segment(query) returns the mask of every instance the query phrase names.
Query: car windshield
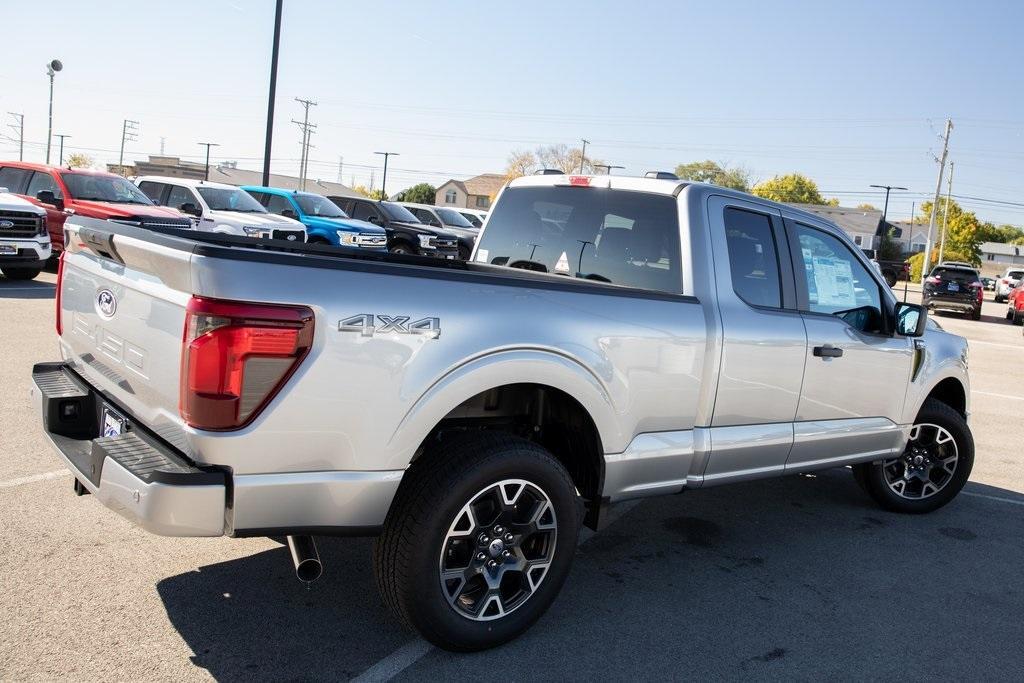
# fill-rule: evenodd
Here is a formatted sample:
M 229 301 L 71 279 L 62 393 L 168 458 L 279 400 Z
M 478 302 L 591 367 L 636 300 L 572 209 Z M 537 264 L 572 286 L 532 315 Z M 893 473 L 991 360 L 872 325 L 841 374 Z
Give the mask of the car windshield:
M 265 209 L 249 194 L 239 189 L 233 188 L 223 188 L 205 187 L 199 186 L 197 189 L 202 198 L 207 204 L 211 210 L 220 211 L 230 211 L 248 213 L 266 213 Z
M 400 205 L 389 202 L 382 202 L 379 204 L 390 220 L 411 223 L 420 223 L 419 219 L 404 207 Z
M 124 178 L 116 176 L 98 175 L 79 173 L 62 173 L 62 178 L 68 190 L 69 194 L 73 199 L 114 203 L 153 205 L 152 201 L 135 185 Z
M 465 229 L 474 229 L 474 225 L 459 213 L 451 209 L 443 208 L 438 208 L 437 212 L 445 226 L 452 226 Z
M 348 215 L 325 197 L 319 195 L 309 194 L 296 194 L 295 196 L 303 213 L 307 215 L 313 216 L 333 218 L 348 218 Z
M 675 199 L 667 195 L 573 187 L 525 187 L 508 189 L 492 211 L 477 248 L 476 260 L 492 264 L 673 293 L 681 293 L 681 275 L 678 213 Z

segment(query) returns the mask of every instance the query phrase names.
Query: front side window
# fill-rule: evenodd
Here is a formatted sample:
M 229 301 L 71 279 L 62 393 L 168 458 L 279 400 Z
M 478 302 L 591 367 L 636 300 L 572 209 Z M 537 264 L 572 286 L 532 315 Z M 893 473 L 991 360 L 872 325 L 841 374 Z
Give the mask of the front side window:
M 280 195 L 270 194 L 266 205 L 267 211 L 274 214 L 281 215 L 286 211 L 290 211 L 295 213 L 295 209 L 288 200 L 288 199 Z
M 375 219 L 379 220 L 379 217 L 377 213 L 371 205 L 365 202 L 354 202 L 351 213 L 352 217 L 359 220 L 368 221 Z
M 155 204 L 159 204 L 163 192 L 166 186 L 162 184 L 151 181 L 144 181 L 138 184 L 141 191 L 142 190 Z
M 409 222 L 416 223 L 420 222 L 405 206 L 391 202 L 382 202 L 378 205 L 391 220 L 402 222 Z
M 118 176 L 82 173 L 66 172 L 61 174 L 64 183 L 71 197 L 78 200 L 97 201 L 112 203 L 153 205 L 152 201 L 135 185 L 126 179 Z
M 601 188 L 541 186 L 508 189 L 489 216 L 488 225 L 478 246 L 477 259 L 493 264 L 671 293 L 681 293 L 681 277 L 678 209 L 672 196 Z
M 461 214 L 451 209 L 443 208 L 437 208 L 437 213 L 444 225 L 465 229 L 472 229 L 474 225 Z
M 727 208 L 724 215 L 727 244 L 734 291 L 747 303 L 755 306 L 781 307 L 782 303 L 778 258 L 770 217 L 764 214 L 733 208 Z
M 445 202 L 448 204 L 455 204 L 457 199 L 457 195 L 455 190 L 448 190 L 445 195 Z
M 210 209 L 216 211 L 230 211 L 246 213 L 267 213 L 262 205 L 251 195 L 242 190 L 234 188 L 226 188 L 206 187 L 200 186 L 197 190 Z
M 186 203 L 198 207 L 199 203 L 192 193 L 188 188 L 182 186 L 172 185 L 167 200 L 166 205 L 172 208 L 180 210 Z
M 823 231 L 796 223 L 796 231 L 802 268 L 796 267 L 804 273 L 810 312 L 833 315 L 844 320 L 853 327 L 864 332 L 878 332 L 882 330 L 884 323 L 879 285 L 852 252 L 837 238 Z
M 295 198 L 304 214 L 311 216 L 334 218 L 348 218 L 347 214 L 343 211 L 335 204 L 325 197 L 313 194 L 295 194 Z
M 55 180 L 50 174 L 36 171 L 33 175 L 28 186 L 26 194 L 33 197 L 37 196 L 39 192 L 46 191 L 53 193 L 54 197 L 58 199 L 62 199 L 62 194 L 58 185 Z

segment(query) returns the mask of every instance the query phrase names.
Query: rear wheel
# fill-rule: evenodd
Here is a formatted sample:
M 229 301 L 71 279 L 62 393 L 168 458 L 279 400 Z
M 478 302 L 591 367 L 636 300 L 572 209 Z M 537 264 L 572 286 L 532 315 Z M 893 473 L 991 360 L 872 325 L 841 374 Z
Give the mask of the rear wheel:
M 994 297 L 994 302 L 997 303 L 1002 303 L 1006 301 L 1006 297 L 996 294 Z
M 971 314 L 971 319 L 976 321 L 981 319 L 982 313 L 981 306 L 973 310 Z
M 557 595 L 570 569 L 580 523 L 574 486 L 564 467 L 539 445 L 501 433 L 480 433 L 454 439 L 412 466 L 404 478 L 375 547 L 375 575 L 384 600 L 399 619 L 439 647 L 457 651 L 481 650 L 507 642 L 528 629 L 547 609 Z
M 42 269 L 34 268 L 4 268 L 0 270 L 7 279 L 21 281 L 31 280 L 35 278 L 40 274 Z
M 867 463 L 855 466 L 855 475 L 862 479 L 868 494 L 882 507 L 895 512 L 922 513 L 934 511 L 950 502 L 964 486 L 973 467 L 974 451 L 973 437 L 964 418 L 951 407 L 934 399 L 927 399 L 911 430 L 907 446 L 901 456 L 881 463 Z
M 1016 309 L 1011 309 L 1011 321 L 1013 325 L 1022 325 L 1024 322 L 1022 319 L 1021 312 Z

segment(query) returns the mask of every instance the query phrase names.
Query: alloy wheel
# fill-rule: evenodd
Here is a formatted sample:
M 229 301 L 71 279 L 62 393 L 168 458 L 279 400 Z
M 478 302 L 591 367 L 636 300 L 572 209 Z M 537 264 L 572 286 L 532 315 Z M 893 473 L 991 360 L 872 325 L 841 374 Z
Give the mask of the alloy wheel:
M 906 499 L 919 500 L 933 496 L 943 489 L 953 478 L 956 471 L 959 454 L 955 439 L 949 431 L 941 426 L 929 423 L 915 424 L 911 429 L 907 446 L 901 457 L 883 462 L 883 471 L 886 483 L 893 492 Z
M 503 617 L 524 604 L 540 587 L 553 560 L 557 537 L 557 521 L 551 500 L 540 487 L 524 479 L 507 479 L 488 486 L 474 495 L 455 517 L 443 541 L 439 561 L 439 574 L 441 590 L 450 606 L 461 615 L 474 621 L 486 621 Z

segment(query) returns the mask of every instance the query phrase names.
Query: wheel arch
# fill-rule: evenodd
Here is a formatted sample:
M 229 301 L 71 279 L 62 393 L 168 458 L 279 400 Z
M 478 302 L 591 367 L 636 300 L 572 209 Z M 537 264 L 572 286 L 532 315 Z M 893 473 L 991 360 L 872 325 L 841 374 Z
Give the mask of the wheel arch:
M 966 418 L 968 409 L 967 396 L 967 391 L 965 386 L 958 378 L 952 377 L 945 377 L 936 384 L 928 393 L 924 399 L 934 399 L 948 405 L 955 410 L 962 416 Z

